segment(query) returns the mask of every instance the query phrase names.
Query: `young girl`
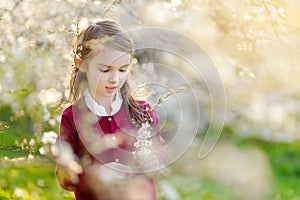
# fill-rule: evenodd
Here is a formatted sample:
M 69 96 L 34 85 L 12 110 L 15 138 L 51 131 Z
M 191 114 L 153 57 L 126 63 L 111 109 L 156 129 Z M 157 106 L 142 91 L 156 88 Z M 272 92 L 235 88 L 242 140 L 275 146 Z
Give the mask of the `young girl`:
M 156 199 L 156 190 L 152 179 L 142 173 L 161 168 L 166 161 L 165 153 L 158 151 L 164 143 L 159 133 L 159 117 L 146 101 L 138 101 L 133 97 L 128 81 L 128 76 L 134 51 L 131 39 L 119 24 L 112 20 L 102 20 L 91 24 L 76 37 L 73 43 L 75 68 L 70 81 L 70 100 L 72 105 L 64 110 L 61 117 L 60 133 L 56 143 L 57 163 L 56 175 L 60 185 L 67 190 L 75 192 L 76 199 L 84 200 L 123 199 L 152 200 Z M 144 145 L 138 145 L 137 133 L 150 133 L 148 138 L 142 138 Z M 140 156 L 136 156 L 140 149 L 148 151 Z

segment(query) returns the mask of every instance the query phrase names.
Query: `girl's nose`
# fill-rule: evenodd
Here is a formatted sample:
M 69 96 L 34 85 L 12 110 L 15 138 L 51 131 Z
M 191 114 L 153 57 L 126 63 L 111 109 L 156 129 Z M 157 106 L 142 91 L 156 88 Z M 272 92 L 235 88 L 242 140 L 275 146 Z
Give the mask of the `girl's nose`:
M 113 72 L 110 77 L 109 80 L 110 83 L 117 83 L 119 80 L 119 76 L 118 72 Z

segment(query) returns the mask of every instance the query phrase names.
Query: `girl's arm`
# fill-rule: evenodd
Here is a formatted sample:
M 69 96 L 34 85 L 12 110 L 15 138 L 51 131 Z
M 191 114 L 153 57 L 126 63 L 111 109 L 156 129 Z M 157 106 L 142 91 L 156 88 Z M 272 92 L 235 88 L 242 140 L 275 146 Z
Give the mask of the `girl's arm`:
M 56 155 L 57 159 L 56 176 L 60 186 L 66 190 L 73 191 L 84 191 L 89 189 L 88 176 L 82 166 L 80 162 L 80 148 L 78 144 L 78 134 L 77 134 L 73 119 L 72 108 L 70 107 L 63 112 L 61 120 L 60 129 L 60 133 L 58 138 L 56 142 Z

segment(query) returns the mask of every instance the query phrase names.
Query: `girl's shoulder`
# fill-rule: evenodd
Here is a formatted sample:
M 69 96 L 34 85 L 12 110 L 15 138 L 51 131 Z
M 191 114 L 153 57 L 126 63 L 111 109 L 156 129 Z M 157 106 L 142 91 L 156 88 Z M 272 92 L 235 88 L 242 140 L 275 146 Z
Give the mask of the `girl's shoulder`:
M 78 111 L 78 110 L 86 108 L 83 106 L 85 105 L 83 100 L 82 102 L 82 99 L 80 99 L 76 101 L 72 104 L 66 107 L 62 112 L 62 116 L 72 117 L 74 113 L 77 113 Z
M 63 108 L 62 115 L 71 115 L 74 113 L 72 112 L 77 112 L 78 110 L 82 110 L 88 108 L 85 105 L 84 101 L 81 97 L 80 99 L 76 100 L 74 103 L 70 104 L 64 109 Z
M 62 116 L 72 116 L 73 114 L 73 106 L 75 105 L 69 105 L 69 106 L 65 108 L 62 112 Z
M 73 105 L 72 104 L 63 109 L 62 113 L 65 114 L 72 112 L 72 109 Z
M 138 100 L 137 102 L 140 106 L 140 108 L 142 112 L 143 115 L 147 118 L 148 118 L 149 122 L 157 123 L 159 122 L 159 118 L 158 115 L 149 101 L 145 100 Z

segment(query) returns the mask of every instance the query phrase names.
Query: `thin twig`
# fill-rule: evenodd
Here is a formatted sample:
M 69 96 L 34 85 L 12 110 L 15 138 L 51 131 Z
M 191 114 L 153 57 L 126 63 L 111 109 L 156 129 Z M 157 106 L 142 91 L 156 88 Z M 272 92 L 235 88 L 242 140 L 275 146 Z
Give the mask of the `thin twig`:
M 179 87 L 176 89 L 169 90 L 171 91 L 167 93 L 163 98 L 159 98 L 157 103 L 153 108 L 152 106 L 152 111 L 156 109 L 160 106 L 160 104 L 168 100 L 169 97 L 174 94 L 184 90 L 187 88 L 184 87 Z
M 106 18 L 104 17 L 108 14 L 107 13 L 111 11 L 116 4 L 121 3 L 121 0 L 114 0 L 114 2 L 110 4 L 110 5 L 105 11 L 101 17 L 102 18 Z

